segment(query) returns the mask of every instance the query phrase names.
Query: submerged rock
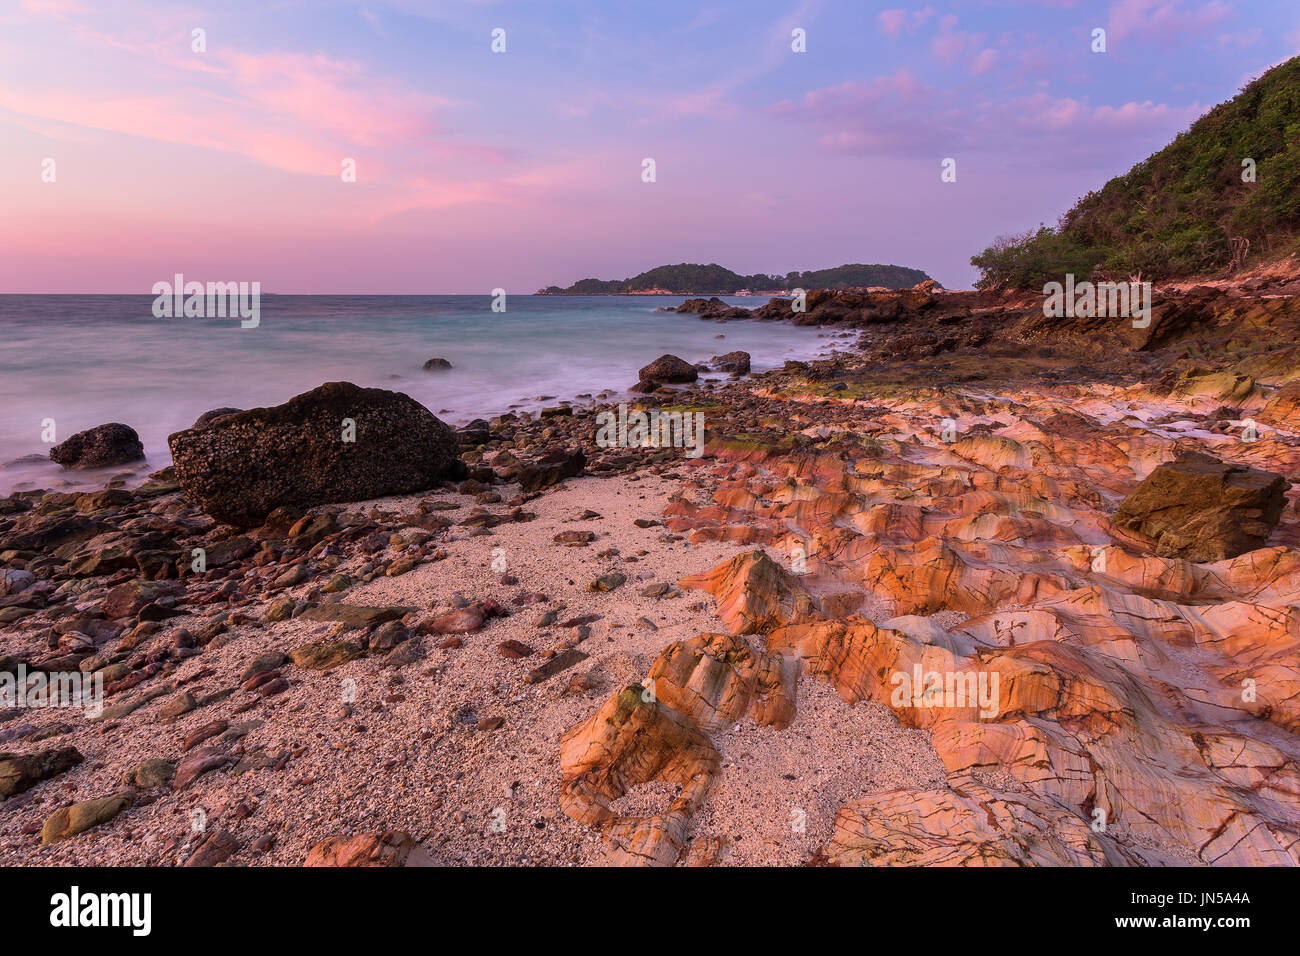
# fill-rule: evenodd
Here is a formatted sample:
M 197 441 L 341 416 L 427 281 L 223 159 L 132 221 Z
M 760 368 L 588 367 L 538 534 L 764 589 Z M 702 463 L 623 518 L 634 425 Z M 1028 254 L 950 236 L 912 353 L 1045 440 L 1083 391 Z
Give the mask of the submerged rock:
M 220 418 L 202 427 L 174 433 L 168 439 L 183 496 L 216 519 L 243 527 L 255 526 L 278 507 L 307 508 L 327 503 L 362 500 L 429 489 L 445 479 L 462 477 L 465 468 L 458 456 L 459 443 L 452 430 L 416 401 L 400 393 L 337 382 L 325 384 L 275 407 L 253 409 Z
M 684 383 L 693 382 L 698 379 L 698 371 L 693 365 L 674 355 L 665 354 L 639 370 L 639 378 L 643 381 L 652 381 L 664 383 Z
M 710 361 L 711 367 L 717 371 L 726 371 L 738 376 L 748 374 L 751 369 L 751 355 L 745 351 L 737 350 L 713 357 Z
M 66 468 L 82 469 L 115 466 L 141 460 L 145 457 L 143 446 L 136 431 L 127 425 L 119 423 L 108 423 L 77 433 L 49 450 L 50 459 Z

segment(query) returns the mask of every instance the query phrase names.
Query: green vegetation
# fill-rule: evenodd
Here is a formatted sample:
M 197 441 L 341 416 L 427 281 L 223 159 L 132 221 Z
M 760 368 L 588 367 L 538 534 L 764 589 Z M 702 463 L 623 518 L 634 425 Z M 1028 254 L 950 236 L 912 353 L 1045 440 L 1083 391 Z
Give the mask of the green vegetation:
M 1021 235 L 1003 236 L 970 261 L 983 272 L 977 288 L 1037 289 L 1071 271 L 1078 277 L 1123 280 L 1140 272 L 1145 279 L 1162 279 L 1227 270 L 1249 241 L 1249 262 L 1268 259 L 1295 251 L 1300 230 L 1300 60 L 1299 56 L 1276 66 L 1244 88 L 1235 98 L 1212 109 L 1165 148 L 1079 200 L 1054 227 L 1042 226 Z M 1253 182 L 1243 160 L 1254 161 Z
M 762 274 L 741 275 L 716 264 L 704 265 L 684 263 L 657 267 L 626 280 L 583 279 L 566 288 L 550 285 L 539 294 L 571 295 L 624 294 L 660 290 L 676 294 L 727 295 L 746 289 L 754 291 L 816 288 L 839 289 L 854 287 L 881 286 L 891 288 L 908 288 L 929 278 L 923 271 L 892 265 L 849 264 L 829 269 L 789 273 L 783 276 Z

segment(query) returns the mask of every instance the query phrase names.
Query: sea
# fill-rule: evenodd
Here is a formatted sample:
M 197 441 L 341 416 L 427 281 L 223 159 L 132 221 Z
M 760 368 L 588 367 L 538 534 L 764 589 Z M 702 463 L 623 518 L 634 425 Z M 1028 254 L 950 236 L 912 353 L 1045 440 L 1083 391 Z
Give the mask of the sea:
M 166 436 L 191 426 L 201 413 L 217 407 L 249 408 L 274 405 L 330 380 L 406 392 L 452 426 L 514 410 L 531 410 L 609 389 L 621 397 L 636 382 L 638 369 L 666 352 L 697 363 L 733 349 L 750 352 L 754 372 L 781 366 L 786 360 L 815 358 L 844 343 L 825 330 L 777 321 L 716 321 L 662 310 L 686 297 L 650 296 L 511 296 L 494 312 L 492 297 L 477 295 L 403 296 L 262 295 L 257 327 L 243 328 L 239 318 L 156 318 L 151 295 L 0 295 L 0 495 L 19 490 L 93 490 L 127 475 L 128 485 L 171 463 Z M 124 422 L 140 434 L 147 460 L 134 466 L 80 471 L 65 469 L 49 461 L 49 447 L 79 431 L 108 422 Z M 452 363 L 449 371 L 423 371 L 423 362 L 438 356 Z M 726 302 L 753 308 L 767 301 L 756 297 L 725 297 Z

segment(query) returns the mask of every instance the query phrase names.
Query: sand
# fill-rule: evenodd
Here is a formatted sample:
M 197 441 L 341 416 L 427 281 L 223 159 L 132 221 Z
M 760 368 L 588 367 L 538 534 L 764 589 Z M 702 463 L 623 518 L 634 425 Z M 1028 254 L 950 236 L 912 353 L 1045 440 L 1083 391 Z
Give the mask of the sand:
M 322 673 L 286 666 L 290 690 L 264 700 L 241 691 L 166 723 L 157 715 L 168 694 L 110 725 L 91 723 L 74 711 L 39 711 L 24 717 L 39 726 L 63 721 L 75 728 L 42 746 L 76 746 L 87 760 L 62 777 L 0 806 L 0 864 L 181 864 L 216 827 L 232 833 L 242 846 L 231 862 L 255 865 L 299 865 L 313 845 L 337 833 L 406 830 L 421 844 L 411 861 L 473 865 L 598 864 L 604 860 L 599 831 L 566 818 L 559 806 L 558 740 L 597 709 L 615 688 L 644 677 L 659 650 L 673 641 L 723 629 L 707 594 L 674 591 L 662 598 L 641 597 L 643 587 L 707 570 L 741 550 L 725 543 L 695 544 L 658 526 L 640 529 L 633 520 L 657 518 L 681 482 L 645 473 L 615 478 L 580 478 L 527 504 L 537 519 L 470 535 L 459 529 L 442 546 L 449 556 L 394 578 L 382 577 L 347 590 L 346 603 L 450 610 L 455 599 L 494 599 L 513 612 L 461 637 L 462 648 L 440 649 L 438 636 L 423 638 L 428 657 L 394 671 L 376 654 Z M 942 766 L 923 732 L 903 729 L 885 707 L 869 702 L 849 707 L 820 679 L 802 678 L 798 690 L 799 718 L 782 732 L 746 721 L 711 736 L 724 758 L 724 767 L 695 823 L 695 835 L 724 838 L 719 864 L 800 863 L 828 836 L 839 805 L 879 789 L 942 783 Z M 178 761 L 186 735 L 215 719 L 263 722 L 227 746 L 232 755 L 292 755 L 284 769 L 215 770 L 181 791 L 148 791 L 131 810 L 73 840 L 42 848 L 36 830 L 57 806 L 119 791 L 122 771 L 150 757 Z M 291 649 L 332 634 L 336 625 L 294 620 L 260 626 L 238 625 L 173 675 L 197 696 L 238 685 L 243 667 L 262 651 Z M 599 614 L 579 648 L 590 657 L 539 685 L 523 680 L 547 650 L 572 643 L 574 630 L 534 623 L 552 608 L 560 620 Z M 666 807 L 672 788 L 657 784 L 635 789 L 615 806 L 654 811 Z M 592 530 L 598 538 L 584 548 L 555 545 L 553 535 L 566 530 Z M 591 579 L 617 569 L 629 581 L 608 594 L 587 591 Z M 538 652 L 517 661 L 502 657 L 496 645 L 513 638 Z M 375 502 L 387 510 L 411 512 L 419 495 Z M 474 500 L 462 495 L 438 495 L 461 506 L 450 518 L 466 515 Z M 529 592 L 546 598 L 520 607 L 513 598 Z M 498 729 L 479 730 L 480 719 L 502 717 Z M 502 584 L 501 559 L 517 583 Z M 336 570 L 355 571 L 363 561 L 353 558 Z

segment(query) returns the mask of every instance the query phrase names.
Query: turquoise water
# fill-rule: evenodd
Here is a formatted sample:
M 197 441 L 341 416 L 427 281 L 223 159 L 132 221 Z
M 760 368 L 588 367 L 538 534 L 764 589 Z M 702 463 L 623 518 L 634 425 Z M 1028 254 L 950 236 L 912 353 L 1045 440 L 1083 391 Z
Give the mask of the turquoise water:
M 755 372 L 820 353 L 833 341 L 818 330 L 777 322 L 737 321 L 722 323 L 655 310 L 683 301 L 672 297 L 610 297 L 510 296 L 504 314 L 491 312 L 489 296 L 262 296 L 260 325 L 244 330 L 238 319 L 154 318 L 151 295 L 0 295 L 0 492 L 18 488 L 96 488 L 118 472 L 70 472 L 48 462 L 49 444 L 42 440 L 43 420 L 54 419 L 56 441 L 109 420 L 127 423 L 142 436 L 150 471 L 169 464 L 166 435 L 190 426 L 203 411 L 224 405 L 245 408 L 276 404 L 326 381 L 341 380 L 408 393 L 452 425 L 518 408 L 532 408 L 604 389 L 623 390 L 637 381 L 637 369 L 667 351 L 694 363 L 736 348 L 751 352 Z M 435 355 L 449 359 L 453 370 L 429 374 L 420 365 Z M 753 307 L 766 300 L 731 298 L 731 303 Z

